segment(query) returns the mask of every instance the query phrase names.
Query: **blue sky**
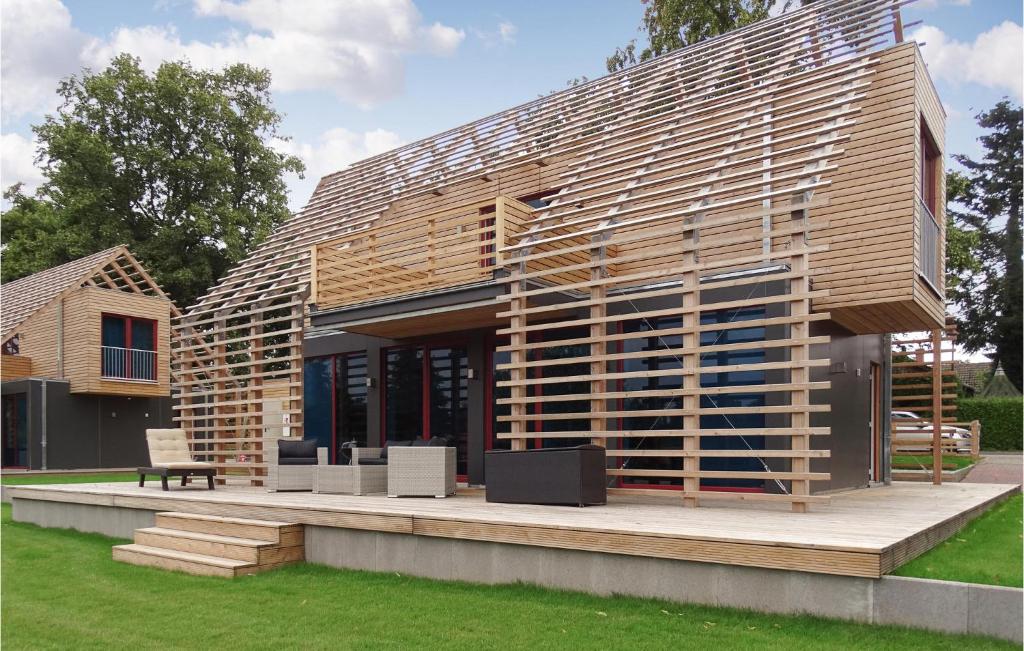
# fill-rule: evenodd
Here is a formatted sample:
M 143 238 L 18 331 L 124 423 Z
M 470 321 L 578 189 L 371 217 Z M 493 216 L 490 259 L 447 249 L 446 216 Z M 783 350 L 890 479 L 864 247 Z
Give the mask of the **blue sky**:
M 602 75 L 606 55 L 636 36 L 642 10 L 640 1 L 520 0 L 516 2 L 416 0 L 139 0 L 122 2 L 86 0 L 5 0 L 3 5 L 1 184 L 5 187 L 16 181 L 37 184 L 41 176 L 32 164 L 31 126 L 55 107 L 55 81 L 85 65 L 98 67 L 122 49 L 140 56 L 148 68 L 165 59 L 186 56 L 197 64 L 212 67 L 236 59 L 270 67 L 275 76 L 275 103 L 286 116 L 281 131 L 293 141 L 277 145 L 304 158 L 309 168 L 306 180 L 290 179 L 291 203 L 296 209 L 305 203 L 319 177 L 353 161 L 512 106 L 565 86 L 572 77 Z M 947 110 L 947 152 L 979 154 L 973 115 L 1006 96 L 1020 102 L 1022 70 L 1021 4 L 1019 0 L 922 0 L 904 9 L 904 22 L 924 21 L 907 32 L 927 44 L 922 48 Z

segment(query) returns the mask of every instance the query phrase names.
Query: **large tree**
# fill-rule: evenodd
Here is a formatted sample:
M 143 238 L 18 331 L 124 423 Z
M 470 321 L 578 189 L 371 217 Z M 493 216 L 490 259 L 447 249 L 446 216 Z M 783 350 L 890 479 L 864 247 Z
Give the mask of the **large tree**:
M 301 160 L 276 152 L 269 144 L 277 135 L 281 117 L 271 105 L 269 72 L 237 63 L 219 72 L 195 69 L 186 63 L 163 63 L 152 75 L 143 70 L 138 59 L 120 54 L 103 72 L 84 71 L 61 82 L 57 90 L 62 101 L 58 111 L 33 128 L 39 143 L 38 160 L 46 179 L 34 196 L 25 195 L 17 185 L 4 192 L 11 208 L 2 215 L 2 280 L 14 279 L 113 245 L 128 244 L 181 307 L 190 304 L 289 215 L 284 172 L 304 172 Z
M 608 72 L 614 72 L 654 57 L 769 17 L 769 10 L 778 5 L 783 12 L 794 4 L 797 0 L 642 0 L 645 7 L 640 28 L 647 42 L 638 53 L 636 39 L 618 49 L 606 61 Z
M 978 124 L 988 132 L 979 138 L 985 152 L 980 161 L 965 155 L 953 156 L 964 169 L 964 173 L 954 172 L 949 175 L 949 213 L 955 227 L 953 237 L 973 237 L 974 260 L 961 269 L 952 259 L 951 297 L 956 307 L 960 342 L 971 352 L 991 346 L 995 350 L 994 361 L 1002 366 L 1010 380 L 1020 389 L 1022 385 L 1022 234 L 1021 226 L 1022 210 L 1022 108 L 1004 100 L 992 109 L 977 116 Z

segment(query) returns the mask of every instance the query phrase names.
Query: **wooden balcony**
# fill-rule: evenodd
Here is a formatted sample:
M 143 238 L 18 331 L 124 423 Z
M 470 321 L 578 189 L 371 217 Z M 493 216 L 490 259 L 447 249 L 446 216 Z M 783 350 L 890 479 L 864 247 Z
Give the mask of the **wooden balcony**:
M 438 291 L 494 283 L 496 273 L 501 267 L 501 248 L 519 241 L 514 237 L 525 230 L 533 210 L 527 205 L 504 195 L 489 200 L 467 204 L 445 211 L 384 222 L 367 229 L 315 244 L 311 252 L 311 299 L 320 311 L 349 307 Z M 570 273 L 563 281 L 572 282 L 576 278 Z M 574 260 L 574 253 L 567 253 L 568 260 Z
M 31 376 L 32 370 L 31 358 L 23 355 L 13 355 L 4 354 L 0 360 L 0 380 L 9 380 L 25 378 Z

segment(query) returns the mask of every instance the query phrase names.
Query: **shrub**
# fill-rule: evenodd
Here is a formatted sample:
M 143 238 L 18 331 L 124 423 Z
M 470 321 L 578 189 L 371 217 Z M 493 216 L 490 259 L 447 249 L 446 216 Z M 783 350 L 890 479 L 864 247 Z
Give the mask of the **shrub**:
M 1022 430 L 1024 430 L 1024 418 L 1021 413 L 1024 408 L 1024 397 L 1008 397 L 1006 398 L 967 398 L 958 400 L 958 420 L 964 422 L 978 420 L 981 424 L 981 447 L 985 450 L 1022 450 Z

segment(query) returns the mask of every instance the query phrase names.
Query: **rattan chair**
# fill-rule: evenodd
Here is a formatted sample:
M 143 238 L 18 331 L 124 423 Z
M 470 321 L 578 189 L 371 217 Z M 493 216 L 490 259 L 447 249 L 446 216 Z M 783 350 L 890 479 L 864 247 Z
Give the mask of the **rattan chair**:
M 266 487 L 269 492 L 284 491 L 313 491 L 316 480 L 316 469 L 318 465 L 326 465 L 328 461 L 328 447 L 317 447 L 315 453 L 315 463 L 308 463 L 294 464 L 282 463 L 278 445 L 271 444 L 264 451 L 264 458 L 267 465 L 267 472 Z M 290 441 L 287 439 L 278 439 L 278 444 Z

